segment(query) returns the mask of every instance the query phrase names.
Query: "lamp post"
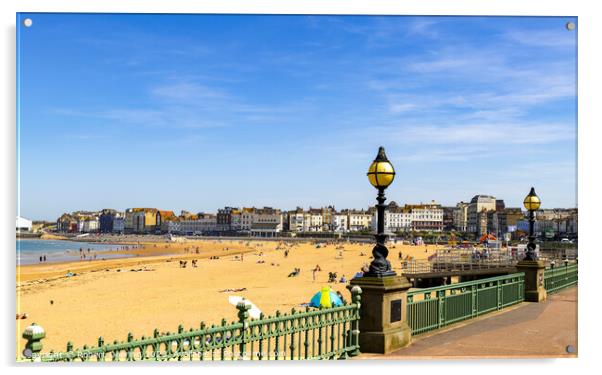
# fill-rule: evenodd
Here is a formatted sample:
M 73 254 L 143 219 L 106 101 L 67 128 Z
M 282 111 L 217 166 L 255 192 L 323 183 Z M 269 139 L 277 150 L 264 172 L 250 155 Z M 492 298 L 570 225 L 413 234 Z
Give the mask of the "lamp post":
M 352 279 L 348 288 L 360 287 L 362 291 L 362 299 L 360 307 L 359 334 L 359 344 L 362 352 L 384 354 L 409 345 L 411 341 L 411 330 L 407 320 L 407 291 L 413 286 L 405 276 L 396 274 L 391 268 L 391 263 L 387 260 L 388 250 L 385 244 L 386 235 L 384 231 L 385 205 L 385 189 L 393 182 L 395 175 L 395 170 L 387 158 L 383 147 L 380 147 L 376 158 L 370 166 L 367 175 L 370 182 L 378 191 L 377 200 L 377 230 L 375 235 L 376 243 L 372 252 L 373 258 L 368 271 L 361 276 Z
M 536 246 L 535 242 L 534 227 L 535 217 L 534 212 L 540 208 L 541 202 L 539 198 L 536 194 L 534 188 L 532 187 L 529 193 L 525 198 L 523 203 L 525 208 L 528 210 L 529 214 L 528 218 L 529 222 L 529 234 L 527 248 L 527 252 L 524 260 L 535 261 L 537 260 L 537 256 L 535 252 Z
M 383 147 L 380 147 L 377 156 L 369 168 L 367 175 L 370 183 L 378 190 L 377 201 L 377 232 L 375 236 L 376 244 L 372 252 L 373 256 L 373 260 L 370 265 L 369 270 L 365 275 L 378 277 L 391 276 L 397 275 L 391 268 L 390 262 L 386 259 L 388 255 L 388 250 L 385 244 L 386 236 L 384 232 L 385 205 L 384 203 L 386 199 L 384 192 L 387 187 L 393 182 L 395 175 L 395 171 L 392 164 L 388 160 Z

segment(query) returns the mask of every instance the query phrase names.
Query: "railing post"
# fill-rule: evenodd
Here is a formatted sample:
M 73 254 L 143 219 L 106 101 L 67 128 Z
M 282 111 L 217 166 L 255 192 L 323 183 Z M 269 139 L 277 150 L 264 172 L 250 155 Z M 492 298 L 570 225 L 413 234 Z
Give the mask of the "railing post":
M 360 354 L 359 339 L 359 323 L 360 315 L 361 299 L 362 289 L 358 286 L 354 286 L 351 288 L 352 300 L 353 305 L 354 303 L 353 319 L 351 323 L 351 334 L 349 335 L 350 339 L 350 344 L 354 349 L 348 354 L 351 356 L 356 356 Z
M 445 306 L 445 290 L 441 291 L 437 291 L 436 296 L 437 294 L 438 314 L 438 328 L 440 328 L 444 325 L 445 319 L 445 310 L 444 312 Z
M 45 336 L 45 332 L 43 328 L 35 323 L 33 323 L 25 329 L 22 335 L 23 338 L 27 340 L 25 347 L 22 353 L 24 357 L 33 361 L 37 362 L 41 361 L 40 353 L 43 347 L 41 341 Z
M 503 289 L 502 285 L 501 280 L 498 280 L 496 284 L 497 290 L 497 310 L 500 310 L 502 307 Z
M 237 304 L 236 308 L 239 310 L 238 313 L 239 323 L 243 324 L 240 330 L 240 341 L 241 339 L 240 346 L 240 360 L 243 360 L 245 351 L 247 336 L 246 338 L 246 333 L 248 326 L 249 312 L 247 311 L 251 309 L 251 305 L 246 303 L 244 300 Z
M 470 286 L 471 294 L 471 306 L 472 310 L 471 314 L 473 318 L 474 317 L 478 315 L 478 305 L 477 307 L 478 301 L 477 296 L 478 290 L 477 286 L 474 284 Z

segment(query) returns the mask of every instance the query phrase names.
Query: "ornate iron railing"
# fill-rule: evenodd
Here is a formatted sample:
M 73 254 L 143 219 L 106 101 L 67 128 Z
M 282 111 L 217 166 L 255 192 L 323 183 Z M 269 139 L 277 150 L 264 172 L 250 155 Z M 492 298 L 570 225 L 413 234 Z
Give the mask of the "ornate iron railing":
M 407 292 L 407 321 L 414 335 L 426 332 L 468 319 L 524 301 L 524 274 L 519 272 L 514 274 L 443 286 L 423 289 Z
M 561 266 L 547 269 L 544 272 L 544 287 L 547 293 L 553 293 L 568 287 L 572 285 L 577 284 L 578 280 L 578 264 L 569 265 L 568 262 L 566 264 Z
M 180 325 L 176 334 L 168 332 L 161 334 L 156 328 L 151 338 L 144 336 L 135 340 L 132 334 L 128 334 L 127 341 L 107 343 L 100 336 L 96 346 L 90 347 L 86 345 L 75 350 L 69 341 L 65 352 L 52 352 L 41 354 L 42 346 L 41 340 L 45 337 L 45 331 L 39 326 L 33 324 L 26 329 L 23 336 L 27 341 L 23 359 L 46 362 L 70 361 L 127 361 L 150 360 L 154 361 L 187 360 L 249 360 L 338 359 L 359 354 L 359 315 L 361 299 L 361 289 L 357 286 L 351 289 L 352 303 L 337 307 L 320 309 L 307 308 L 302 313 L 292 309 L 290 313 L 281 314 L 278 310 L 274 316 L 262 316 L 257 320 L 249 319 L 249 305 L 242 302 L 237 305 L 239 322 L 227 323 L 225 319 L 218 325 L 207 326 L 202 322 L 200 328 L 187 331 Z

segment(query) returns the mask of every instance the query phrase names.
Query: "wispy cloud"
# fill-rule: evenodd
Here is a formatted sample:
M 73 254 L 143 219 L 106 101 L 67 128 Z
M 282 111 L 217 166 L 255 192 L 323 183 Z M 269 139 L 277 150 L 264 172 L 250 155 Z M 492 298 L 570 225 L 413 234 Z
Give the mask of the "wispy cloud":
M 561 141 L 571 141 L 575 139 L 574 127 L 570 124 L 564 124 L 502 123 L 486 124 L 473 124 L 431 125 L 398 126 L 389 128 L 387 132 L 391 138 L 401 142 L 408 143 L 461 144 L 473 143 L 480 144 L 487 144 L 493 141 L 497 145 L 546 144 Z
M 516 30 L 509 31 L 502 34 L 502 37 L 510 42 L 532 47 L 560 48 L 565 49 L 568 47 L 575 47 L 577 42 L 575 31 L 568 31 L 560 22 L 558 25 L 558 30 L 537 30 L 525 29 L 520 31 Z

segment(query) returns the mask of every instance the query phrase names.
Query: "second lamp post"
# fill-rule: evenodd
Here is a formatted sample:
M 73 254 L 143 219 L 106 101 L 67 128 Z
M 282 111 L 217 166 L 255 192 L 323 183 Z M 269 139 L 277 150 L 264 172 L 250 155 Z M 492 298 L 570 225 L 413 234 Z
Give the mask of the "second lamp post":
M 541 202 L 539 198 L 536 194 L 534 188 L 532 187 L 529 194 L 525 198 L 523 203 L 529 214 L 528 218 L 529 224 L 529 234 L 527 248 L 527 252 L 524 260 L 534 261 L 537 260 L 537 255 L 535 251 L 536 248 L 534 230 L 534 223 L 535 221 L 534 212 L 540 208 Z

